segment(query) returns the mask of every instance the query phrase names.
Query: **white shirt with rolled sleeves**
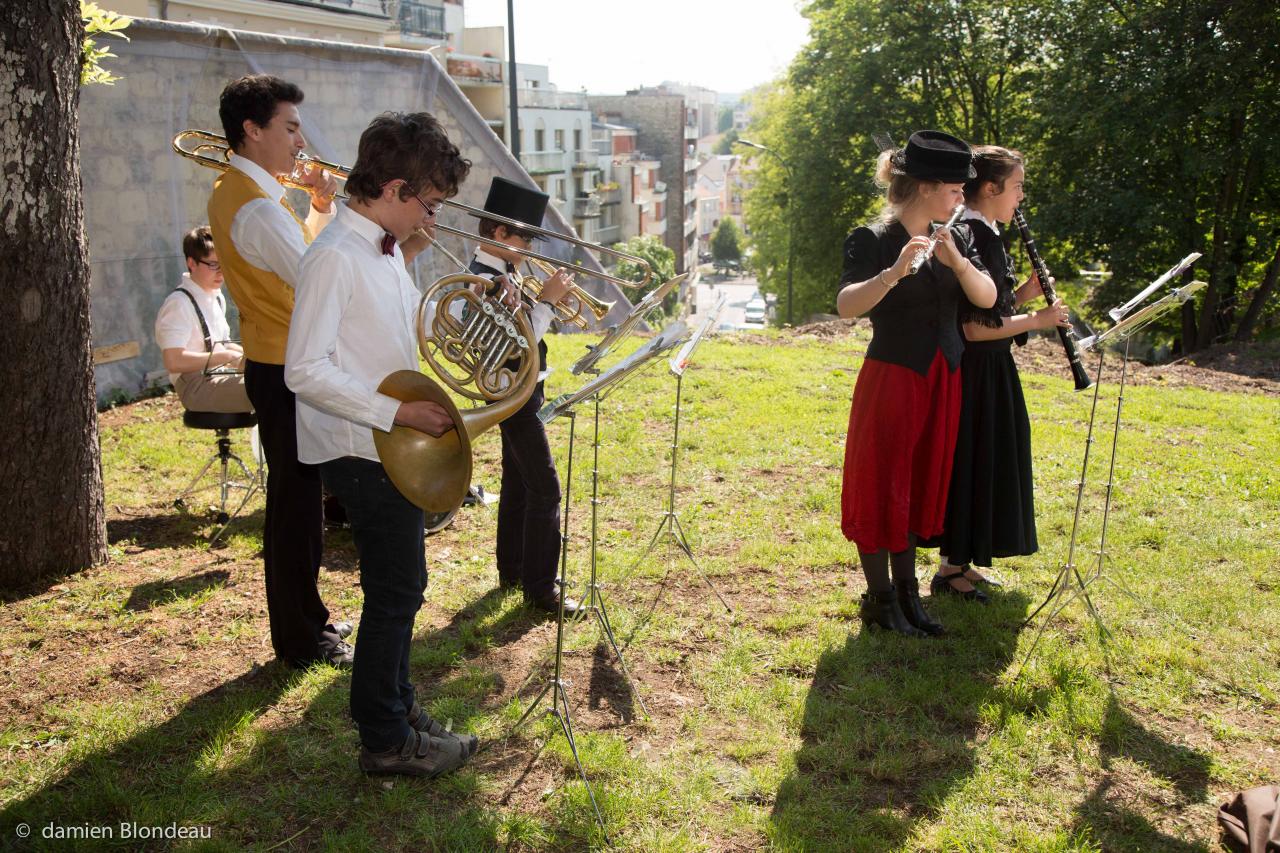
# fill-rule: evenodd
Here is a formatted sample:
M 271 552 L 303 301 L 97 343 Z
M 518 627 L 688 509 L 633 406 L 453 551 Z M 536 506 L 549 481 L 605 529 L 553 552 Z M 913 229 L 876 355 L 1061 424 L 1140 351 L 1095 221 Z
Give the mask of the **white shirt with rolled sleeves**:
M 255 162 L 236 154 L 230 154 L 229 163 L 254 181 L 268 196 L 264 199 L 254 199 L 243 205 L 236 213 L 231 224 L 231 238 L 239 254 L 252 266 L 274 273 L 287 283 L 296 287 L 300 259 L 308 247 L 296 222 L 281 205 L 286 190 L 276 179 Z M 334 218 L 334 210 L 326 214 L 310 208 L 305 224 L 312 235 L 318 235 Z
M 378 461 L 371 430 L 390 431 L 400 402 L 375 390 L 383 379 L 396 370 L 418 370 L 414 320 L 420 295 L 406 271 L 404 258 L 397 245 L 390 256 L 382 253 L 380 245 L 385 233 L 381 226 L 341 204 L 334 221 L 315 239 L 302 258 L 286 352 L 285 381 L 297 397 L 298 458 L 302 463 L 315 464 L 347 456 Z
M 161 350 L 178 348 L 194 352 L 204 352 L 206 348 L 201 325 L 190 300 L 176 291 L 170 293 L 163 302 L 155 320 L 155 337 L 157 345 Z M 193 281 L 188 273 L 184 273 L 179 288 L 194 296 L 210 332 L 210 337 L 214 352 L 225 348 L 224 344 L 230 339 L 230 327 L 226 317 L 225 301 L 221 291 L 210 293 Z M 170 373 L 170 382 L 176 382 L 179 375 Z

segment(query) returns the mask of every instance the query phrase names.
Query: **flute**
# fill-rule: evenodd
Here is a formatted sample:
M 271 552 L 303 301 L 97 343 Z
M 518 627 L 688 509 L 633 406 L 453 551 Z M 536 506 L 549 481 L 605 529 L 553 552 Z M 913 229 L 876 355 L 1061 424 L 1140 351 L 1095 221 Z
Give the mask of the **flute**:
M 1048 304 L 1052 305 L 1057 299 L 1048 269 L 1036 248 L 1034 239 L 1020 209 L 1016 208 L 1013 215 L 1013 222 L 1017 229 L 1032 266 L 1039 280 L 1042 292 Z M 1073 327 L 1057 326 L 1057 332 L 1066 353 L 1076 390 L 1085 390 L 1094 384 L 1082 363 Z
M 909 267 L 909 274 L 916 274 L 933 252 L 943 230 L 951 228 L 959 219 L 965 209 L 964 205 L 957 205 L 946 223 L 931 233 L 927 247 L 917 252 Z

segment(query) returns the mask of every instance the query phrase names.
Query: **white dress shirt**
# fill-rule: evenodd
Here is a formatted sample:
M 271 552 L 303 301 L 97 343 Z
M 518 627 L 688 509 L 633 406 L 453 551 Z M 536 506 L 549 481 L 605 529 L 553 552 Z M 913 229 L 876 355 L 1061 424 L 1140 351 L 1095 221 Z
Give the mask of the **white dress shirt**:
M 190 300 L 180 293 L 171 292 L 163 302 L 157 314 L 154 327 L 156 343 L 161 350 L 177 348 L 195 352 L 204 352 L 206 348 L 200 323 Z M 211 293 L 194 282 L 188 273 L 184 273 L 179 288 L 193 296 L 208 327 L 214 351 L 225 348 L 222 344 L 230 339 L 230 327 L 226 317 L 225 298 L 220 290 Z M 179 374 L 170 373 L 170 381 L 176 383 Z
M 281 203 L 286 191 L 277 179 L 253 161 L 234 153 L 229 156 L 230 164 L 250 178 L 268 195 L 266 199 L 252 199 L 237 211 L 231 223 L 231 238 L 239 254 L 252 266 L 275 273 L 288 284 L 296 286 L 300 260 L 307 247 L 297 223 Z M 317 211 L 312 207 L 305 221 L 314 238 L 334 219 L 334 210 L 326 214 Z
M 340 204 L 335 221 L 316 238 L 302 257 L 286 353 L 285 382 L 297 396 L 298 459 L 311 465 L 351 455 L 377 461 L 371 429 L 390 431 L 400 402 L 375 390 L 385 377 L 394 371 L 419 369 L 414 322 L 420 295 L 406 271 L 404 258 L 397 245 L 390 256 L 382 254 L 380 244 L 385 233 L 380 225 Z

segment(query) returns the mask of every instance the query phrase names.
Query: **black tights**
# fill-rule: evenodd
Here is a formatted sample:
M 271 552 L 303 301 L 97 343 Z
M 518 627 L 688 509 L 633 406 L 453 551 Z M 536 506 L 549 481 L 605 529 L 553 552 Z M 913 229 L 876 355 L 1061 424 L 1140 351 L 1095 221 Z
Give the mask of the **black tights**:
M 909 543 L 906 549 L 892 553 L 885 549 L 869 553 L 859 551 L 860 564 L 870 592 L 888 592 L 895 583 L 901 588 L 906 581 L 915 580 L 916 537 L 910 534 L 908 538 Z

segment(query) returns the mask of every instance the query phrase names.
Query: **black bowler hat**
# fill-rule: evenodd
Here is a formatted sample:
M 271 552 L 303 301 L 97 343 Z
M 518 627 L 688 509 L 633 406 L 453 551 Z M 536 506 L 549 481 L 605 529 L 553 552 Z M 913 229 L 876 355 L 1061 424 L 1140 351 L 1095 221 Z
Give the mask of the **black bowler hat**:
M 905 148 L 892 155 L 892 163 L 896 171 L 921 180 L 934 180 L 946 183 L 963 183 L 977 176 L 971 149 L 963 140 L 941 131 L 925 130 L 912 133 Z
M 501 177 L 493 177 L 487 197 L 483 207 L 484 211 L 508 218 L 535 227 L 540 227 L 549 201 L 549 195 L 542 192 Z

